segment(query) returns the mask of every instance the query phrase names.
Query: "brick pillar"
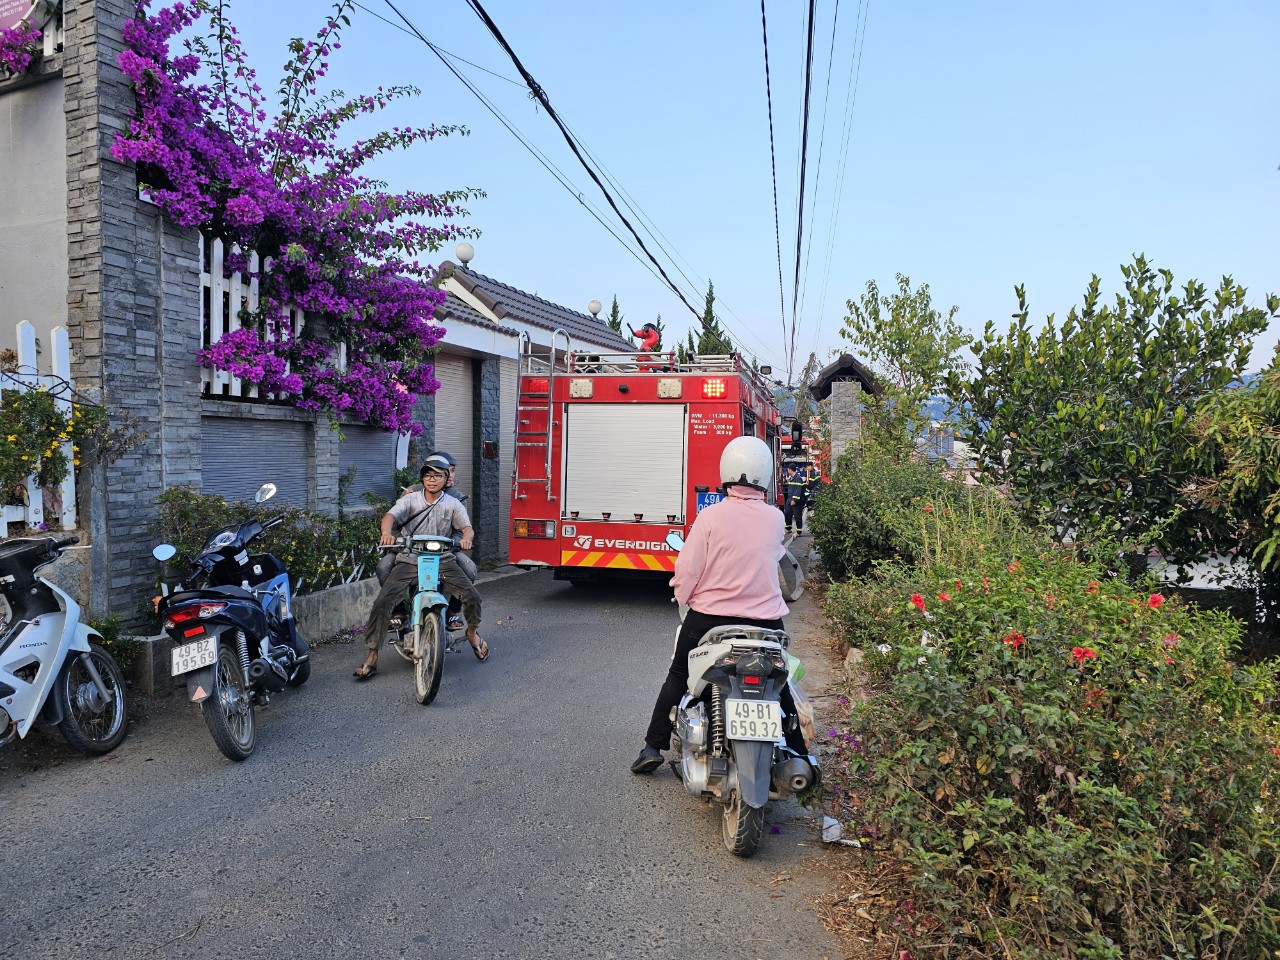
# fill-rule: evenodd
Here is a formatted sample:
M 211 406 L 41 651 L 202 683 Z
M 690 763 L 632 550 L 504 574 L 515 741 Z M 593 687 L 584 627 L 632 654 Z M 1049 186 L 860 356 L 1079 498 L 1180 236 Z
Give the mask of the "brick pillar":
M 97 467 L 82 479 L 92 543 L 90 558 L 93 587 L 90 611 L 135 615 L 154 582 L 157 566 L 150 556 L 156 497 L 168 484 L 199 482 L 199 373 L 194 354 L 200 337 L 199 269 L 196 232 L 168 225 L 155 207 L 139 202 L 134 167 L 115 161 L 109 153 L 115 134 L 126 127 L 135 103 L 131 86 L 118 67 L 122 25 L 133 12 L 132 0 L 94 0 L 65 5 L 65 106 L 67 122 L 67 179 L 69 276 L 68 319 L 73 375 L 79 387 L 97 391 L 117 427 L 126 416 L 134 419 L 147 438 L 107 468 Z
M 475 556 L 485 558 L 497 557 L 505 541 L 506 533 L 500 511 L 500 498 L 505 492 L 502 482 L 502 462 L 498 455 L 503 424 L 502 393 L 502 362 L 497 356 L 478 361 L 478 385 L 475 416 L 477 445 L 473 486 L 472 520 L 477 532 Z M 485 457 L 486 446 L 491 449 L 495 456 Z
M 834 473 L 842 455 L 851 449 L 856 449 L 860 442 L 861 430 L 861 384 L 855 380 L 833 382 L 832 386 L 830 412 L 831 434 L 831 452 L 832 472 Z

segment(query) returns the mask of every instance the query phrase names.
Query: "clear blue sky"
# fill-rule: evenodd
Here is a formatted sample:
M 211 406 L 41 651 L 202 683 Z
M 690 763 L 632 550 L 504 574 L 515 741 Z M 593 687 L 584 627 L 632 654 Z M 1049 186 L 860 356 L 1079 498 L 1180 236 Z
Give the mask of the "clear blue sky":
M 1013 287 L 1025 283 L 1033 317 L 1067 313 L 1096 272 L 1109 292 L 1120 288 L 1119 265 L 1138 251 L 1182 281 L 1195 277 L 1212 287 L 1228 272 L 1249 288 L 1251 304 L 1280 289 L 1280 5 L 1273 0 L 1041 3 L 841 0 L 828 90 L 834 0 L 819 0 L 815 46 L 796 363 L 848 347 L 837 335 L 849 300 L 872 278 L 885 290 L 899 271 L 931 287 L 936 307 L 959 306 L 958 321 L 975 333 L 990 319 L 1003 329 L 1016 305 Z M 708 277 L 714 281 L 721 315 L 734 340 L 783 372 L 792 312 L 806 3 L 768 0 L 784 292 L 780 298 L 759 3 L 487 0 L 484 5 L 573 132 L 662 235 L 663 254 L 647 232 L 641 235 L 699 312 Z M 357 8 L 333 62 L 331 85 L 354 93 L 389 84 L 415 84 L 424 95 L 378 124 L 462 123 L 472 136 L 438 141 L 376 168 L 396 188 L 481 187 L 489 196 L 472 204 L 470 223 L 481 230 L 472 269 L 573 308 L 617 296 L 626 320 L 637 326 L 662 314 L 669 344 L 695 320 L 678 299 L 599 224 L 420 42 Z M 546 115 L 517 83 L 516 69 L 462 0 L 396 3 L 437 46 L 508 79 L 456 64 L 603 215 L 608 206 Z M 299 0 L 239 1 L 231 7 L 264 88 L 274 88 L 289 36 L 313 34 L 324 6 Z M 855 100 L 846 130 L 850 67 L 859 15 L 865 24 Z M 1280 331 L 1273 328 L 1256 345 L 1251 370 L 1268 362 Z M 372 12 L 396 19 L 384 0 L 360 0 Z

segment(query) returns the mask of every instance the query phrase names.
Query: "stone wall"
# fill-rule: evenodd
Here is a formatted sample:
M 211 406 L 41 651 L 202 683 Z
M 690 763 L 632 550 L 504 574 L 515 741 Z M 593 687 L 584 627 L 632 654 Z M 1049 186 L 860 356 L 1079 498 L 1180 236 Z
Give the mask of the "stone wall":
M 861 438 L 861 384 L 855 380 L 833 382 L 831 386 L 830 421 L 831 425 L 831 453 L 833 474 L 842 455 L 851 448 L 856 448 Z

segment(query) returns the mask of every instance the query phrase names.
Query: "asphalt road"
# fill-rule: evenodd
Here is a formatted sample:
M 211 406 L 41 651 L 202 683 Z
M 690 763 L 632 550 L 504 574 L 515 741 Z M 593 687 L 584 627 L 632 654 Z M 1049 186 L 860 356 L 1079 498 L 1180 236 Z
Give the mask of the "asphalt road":
M 360 957 L 523 958 L 837 958 L 842 948 L 821 926 L 807 898 L 823 893 L 807 866 L 821 853 L 814 816 L 792 802 L 772 805 L 760 852 L 747 862 L 730 856 L 721 843 L 719 809 L 688 796 L 668 768 L 647 779 L 629 773 L 674 638 L 675 616 L 662 587 L 612 586 L 576 589 L 535 572 L 484 583 L 484 628 L 493 655 L 482 665 L 465 649 L 448 657 L 439 698 L 426 708 L 413 701 L 410 667 L 388 649 L 377 677 L 360 685 L 350 677 L 363 648 L 342 644 L 316 648 L 313 677 L 305 687 L 280 693 L 260 716 L 256 753 L 238 765 L 219 755 L 196 708 L 176 696 L 152 701 L 121 747 L 105 758 L 83 759 L 44 732 L 0 752 L 0 956 L 13 960 L 97 957 L 306 958 Z

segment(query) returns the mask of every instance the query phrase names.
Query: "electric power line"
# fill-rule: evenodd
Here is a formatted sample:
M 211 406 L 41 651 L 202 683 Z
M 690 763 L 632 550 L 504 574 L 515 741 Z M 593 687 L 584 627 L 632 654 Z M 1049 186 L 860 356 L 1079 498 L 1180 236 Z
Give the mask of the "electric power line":
M 580 144 L 550 102 L 546 93 L 528 71 L 479 0 L 467 0 L 468 4 L 486 26 L 499 44 L 505 51 L 528 86 L 532 95 L 545 109 L 559 130 L 575 156 L 604 196 L 610 207 L 660 274 L 662 279 L 694 316 L 700 319 L 701 315 L 693 307 L 680 289 L 672 280 L 650 251 L 631 223 L 622 213 L 617 204 L 597 173 L 584 157 L 585 147 Z M 751 353 L 742 343 L 743 337 L 735 330 L 725 329 L 743 345 L 744 352 Z
M 809 121 L 816 0 L 809 0 L 808 11 L 807 41 L 801 145 L 800 175 L 797 210 L 796 250 L 791 333 L 786 354 L 787 360 L 788 383 L 792 378 L 794 363 L 796 318 L 799 291 L 802 248 L 808 125 Z
M 776 158 L 771 91 L 765 0 L 761 0 L 762 31 L 770 144 L 770 152 L 774 210 L 775 216 L 775 232 L 783 342 L 785 343 L 787 334 L 784 285 L 781 258 L 780 220 L 778 199 Z

